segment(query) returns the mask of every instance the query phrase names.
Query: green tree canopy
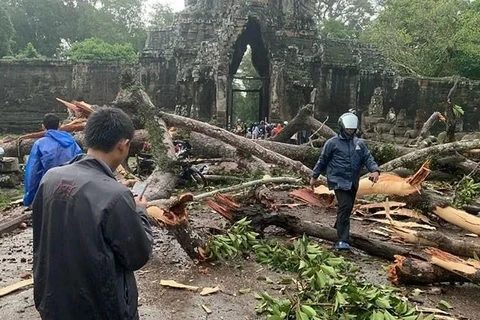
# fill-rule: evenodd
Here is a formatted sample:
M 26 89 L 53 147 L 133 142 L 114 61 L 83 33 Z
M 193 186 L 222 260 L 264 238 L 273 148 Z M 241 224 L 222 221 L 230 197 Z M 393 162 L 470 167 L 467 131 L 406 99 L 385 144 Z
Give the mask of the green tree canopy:
M 11 54 L 11 43 L 14 32 L 13 24 L 12 24 L 9 13 L 5 9 L 1 1 L 0 2 L 0 58 L 7 55 Z
M 142 15 L 142 6 L 146 0 L 1 0 L 6 2 L 6 8 L 10 14 L 15 32 L 13 52 L 17 53 L 30 42 L 34 45 L 41 54 L 51 57 L 58 53 L 59 47 L 62 40 L 71 43 L 93 37 L 98 38 L 110 43 L 121 43 L 126 42 L 131 43 L 136 50 L 142 50 L 146 36 L 145 26 Z
M 66 56 L 73 60 L 92 60 L 115 61 L 120 61 L 130 63 L 137 62 L 137 56 L 132 45 L 130 43 L 124 44 L 110 44 L 100 39 L 94 38 L 90 38 L 83 41 L 74 43 L 66 53 Z
M 480 78 L 479 52 L 480 22 L 478 1 L 472 2 L 465 0 L 387 0 L 383 9 L 379 13 L 377 18 L 372 22 L 361 36 L 362 41 L 373 43 L 378 46 L 391 61 L 408 73 L 439 77 L 457 74 L 474 78 Z
M 357 38 L 359 33 L 366 24 L 368 23 L 375 12 L 375 0 L 316 0 L 314 10 L 314 16 L 317 22 L 321 34 L 332 36 L 336 38 Z

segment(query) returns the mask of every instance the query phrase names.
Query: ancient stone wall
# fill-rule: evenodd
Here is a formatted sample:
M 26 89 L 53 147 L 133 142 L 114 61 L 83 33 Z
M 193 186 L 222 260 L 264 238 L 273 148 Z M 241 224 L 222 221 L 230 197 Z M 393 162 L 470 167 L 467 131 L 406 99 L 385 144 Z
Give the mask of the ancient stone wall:
M 263 82 L 259 120 L 266 117 L 273 122 L 291 119 L 301 107 L 310 101 L 310 93 L 316 87 L 315 116 L 322 121 L 328 117 L 328 124 L 335 125 L 339 116 L 350 108 L 355 108 L 361 113 L 367 110 L 375 89 L 380 88 L 383 102 L 383 117 L 392 107 L 396 114 L 405 115 L 405 123 L 412 128 L 415 117 L 419 118 L 420 110 L 424 118 L 437 110 L 444 111 L 446 97 L 453 83 L 451 79 L 438 79 L 402 78 L 376 48 L 352 41 L 318 37 L 310 10 L 313 0 L 186 0 L 186 9 L 178 14 L 174 24 L 168 29 L 149 32 L 146 46 L 141 58 L 141 78 L 155 104 L 165 110 L 211 122 L 223 127 L 230 124 L 232 103 L 231 93 L 232 81 L 248 44 L 252 50 L 252 61 Z M 453 96 L 453 102 L 465 108 L 464 125 L 465 130 L 478 130 L 480 82 L 462 80 Z
M 39 130 L 44 113 L 53 112 L 66 118 L 66 108 L 54 99 L 58 97 L 68 100 L 84 100 L 92 104 L 102 105 L 113 101 L 119 89 L 121 66 L 115 63 L 81 62 L 75 63 L 71 62 L 48 60 L 0 60 L 0 132 L 16 133 L 29 132 Z

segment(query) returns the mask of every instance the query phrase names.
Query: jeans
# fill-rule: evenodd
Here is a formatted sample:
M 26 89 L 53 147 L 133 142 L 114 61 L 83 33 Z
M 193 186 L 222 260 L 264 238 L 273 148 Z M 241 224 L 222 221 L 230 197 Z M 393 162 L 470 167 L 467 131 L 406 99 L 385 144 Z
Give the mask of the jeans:
M 337 235 L 338 241 L 345 242 L 349 243 L 350 223 L 350 218 L 353 208 L 357 191 L 357 188 L 353 188 L 350 190 L 339 190 L 341 189 L 334 190 L 336 197 L 338 201 L 338 205 L 337 218 L 334 226 L 337 230 Z

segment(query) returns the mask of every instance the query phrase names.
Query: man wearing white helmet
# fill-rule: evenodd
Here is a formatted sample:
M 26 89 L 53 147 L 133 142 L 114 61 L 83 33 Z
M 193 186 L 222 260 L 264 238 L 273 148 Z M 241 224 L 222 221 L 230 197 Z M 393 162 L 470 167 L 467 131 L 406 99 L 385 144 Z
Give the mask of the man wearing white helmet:
M 370 178 L 374 183 L 378 181 L 380 170 L 373 157 L 367 148 L 364 142 L 355 136 L 358 126 L 358 117 L 354 114 L 349 112 L 342 115 L 338 121 L 340 132 L 337 136 L 330 138 L 325 144 L 323 148 L 322 153 L 315 165 L 310 183 L 313 187 L 317 184 L 317 180 L 320 174 L 326 172 L 328 186 L 330 190 L 334 190 L 338 203 L 338 209 L 335 227 L 337 230 L 337 241 L 334 247 L 339 250 L 349 250 L 350 217 L 358 188 L 361 170 L 365 165 L 370 172 Z

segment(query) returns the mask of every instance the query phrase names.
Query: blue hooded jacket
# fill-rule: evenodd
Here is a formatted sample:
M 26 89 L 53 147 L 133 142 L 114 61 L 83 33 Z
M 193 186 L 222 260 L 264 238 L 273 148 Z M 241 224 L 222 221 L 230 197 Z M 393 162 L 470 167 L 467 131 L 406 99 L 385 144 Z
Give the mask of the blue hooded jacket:
M 363 141 L 356 137 L 350 138 L 345 137 L 341 134 L 329 139 L 324 146 L 320 157 L 313 170 L 312 178 L 317 179 L 321 173 L 327 172 L 327 182 L 329 189 L 334 190 L 338 189 L 343 190 L 350 190 L 358 187 L 361 170 L 365 165 L 370 172 L 380 171 L 376 162 Z
M 42 178 L 49 169 L 56 167 L 69 161 L 77 155 L 81 154 L 82 150 L 75 141 L 73 137 L 67 132 L 55 130 L 48 130 L 45 134 L 45 136 L 36 141 L 33 146 L 29 155 L 25 170 L 25 193 L 23 201 L 24 206 L 29 206 L 33 201 L 41 180 Z

